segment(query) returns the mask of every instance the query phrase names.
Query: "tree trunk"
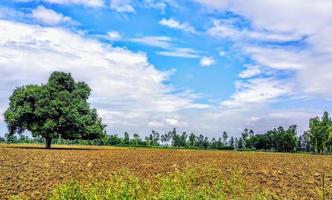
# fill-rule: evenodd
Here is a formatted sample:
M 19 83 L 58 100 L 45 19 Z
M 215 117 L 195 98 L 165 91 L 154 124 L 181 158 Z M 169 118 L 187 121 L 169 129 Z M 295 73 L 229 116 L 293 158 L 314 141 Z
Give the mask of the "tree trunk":
M 48 149 L 52 148 L 51 147 L 52 138 L 46 138 L 46 144 L 45 148 Z

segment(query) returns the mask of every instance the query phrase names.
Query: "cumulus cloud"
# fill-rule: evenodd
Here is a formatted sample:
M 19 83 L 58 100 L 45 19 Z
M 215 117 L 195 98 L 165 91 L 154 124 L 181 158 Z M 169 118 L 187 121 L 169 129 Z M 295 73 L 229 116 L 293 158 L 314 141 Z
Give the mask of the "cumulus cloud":
M 0 80 L 0 109 L 6 107 L 8 103 L 7 99 L 15 87 L 27 84 L 39 84 L 46 81 L 50 73 L 55 70 L 71 72 L 77 80 L 86 81 L 91 87 L 93 92 L 90 100 L 93 106 L 97 108 L 104 120 L 109 126 L 111 130 L 121 131 L 125 129 L 134 130 L 146 130 L 149 122 L 158 119 L 172 118 L 174 114 L 183 109 L 193 106 L 193 100 L 189 94 L 184 99 L 183 94 L 174 92 L 173 88 L 163 83 L 168 79 L 169 73 L 156 70 L 148 61 L 145 53 L 135 53 L 125 49 L 112 47 L 101 43 L 96 40 L 87 38 L 82 34 L 69 31 L 63 28 L 43 27 L 8 21 L 0 20 L 0 72 L 2 76 Z
M 208 31 L 211 36 L 224 38 L 232 40 L 237 46 L 242 54 L 249 57 L 253 62 L 254 65 L 261 66 L 275 70 L 280 73 L 288 73 L 289 78 L 287 81 L 293 83 L 290 87 L 295 91 L 294 95 L 303 97 L 314 98 L 324 98 L 328 100 L 332 100 L 332 87 L 325 83 L 332 82 L 332 75 L 330 69 L 332 65 L 332 41 L 330 35 L 332 35 L 332 13 L 330 12 L 332 7 L 332 2 L 324 0 L 313 1 L 305 0 L 295 0 L 290 2 L 285 0 L 276 1 L 272 0 L 267 1 L 249 0 L 248 1 L 236 0 L 232 1 L 228 0 L 218 1 L 200 0 L 195 1 L 217 12 L 225 12 L 230 11 L 250 22 L 250 26 L 238 26 L 231 22 L 220 19 L 214 20 L 213 24 Z M 246 69 L 239 74 L 239 78 L 250 78 L 260 73 L 279 79 L 278 75 L 265 74 L 270 70 L 261 72 L 257 67 Z M 286 84 L 283 80 L 279 80 L 282 86 Z M 277 42 L 272 45 L 267 42 Z M 277 43 L 281 41 L 281 45 Z
M 55 12 L 54 10 L 48 9 L 43 6 L 38 6 L 37 8 L 32 11 L 32 17 L 43 24 L 48 25 L 57 25 L 63 23 L 67 23 L 72 21 L 70 17 L 67 17 L 60 13 Z
M 186 32 L 196 33 L 196 30 L 188 23 L 182 23 L 176 20 L 171 18 L 172 19 L 163 19 L 159 22 L 160 24 L 171 28 L 176 29 L 182 30 Z
M 253 78 L 255 79 L 250 79 L 246 81 L 240 81 L 236 82 L 236 93 L 230 98 L 232 99 L 222 102 L 222 106 L 233 107 L 237 107 L 246 106 L 249 104 L 253 104 L 268 103 L 277 99 L 283 96 L 290 95 L 291 91 L 289 85 L 285 85 L 282 81 L 276 80 L 272 78 Z

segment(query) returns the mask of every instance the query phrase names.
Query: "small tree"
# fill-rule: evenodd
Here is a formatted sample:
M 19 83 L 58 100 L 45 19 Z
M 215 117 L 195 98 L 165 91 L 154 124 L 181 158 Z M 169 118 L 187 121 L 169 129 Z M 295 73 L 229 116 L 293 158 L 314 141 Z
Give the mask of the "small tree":
M 228 135 L 226 131 L 224 131 L 223 134 L 223 141 L 224 145 L 226 145 L 227 147 L 228 143 L 227 145 Z
M 9 135 L 13 135 L 16 133 L 22 133 L 26 130 L 30 131 L 33 137 L 42 136 L 46 141 L 46 149 L 51 147 L 52 138 L 58 138 L 59 134 L 65 139 L 100 139 L 105 133 L 101 118 L 98 117 L 96 109 L 91 109 L 88 100 L 91 91 L 88 85 L 84 82 L 75 82 L 70 73 L 58 72 L 53 72 L 50 77 L 47 84 L 37 85 L 29 85 L 16 88 L 10 98 L 9 108 L 5 112 L 4 117 L 9 130 Z
M 234 149 L 234 142 L 235 144 L 234 137 L 231 137 L 229 142 L 229 146 L 233 147 Z
M 170 139 L 171 141 L 171 136 L 169 131 L 168 133 L 166 133 L 162 135 L 161 136 L 161 141 L 165 146 L 165 143 L 168 147 L 169 143 Z
M 192 132 L 189 136 L 189 145 L 190 147 L 194 147 L 196 143 L 196 138 L 197 138 L 195 134 L 193 133 Z
M 124 132 L 124 135 L 123 144 L 128 145 L 129 145 L 130 141 L 130 137 L 128 133 L 126 132 Z

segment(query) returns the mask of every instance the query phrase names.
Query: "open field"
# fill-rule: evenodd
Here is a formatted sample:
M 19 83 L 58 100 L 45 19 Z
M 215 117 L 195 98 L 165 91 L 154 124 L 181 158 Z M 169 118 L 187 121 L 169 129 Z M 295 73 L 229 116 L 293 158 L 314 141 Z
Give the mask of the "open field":
M 109 147 L 74 146 L 54 146 L 56 149 L 46 150 L 37 145 L 0 145 L 0 199 L 5 199 L 13 195 L 19 195 L 23 197 L 34 199 L 46 199 L 52 189 L 62 183 L 72 180 L 77 180 L 83 183 L 97 177 L 104 179 L 120 169 L 126 169 L 142 179 L 148 179 L 158 174 L 166 174 L 176 169 L 180 170 L 187 166 L 204 166 L 211 165 L 215 166 L 220 170 L 220 174 L 227 178 L 231 170 L 239 170 L 246 184 L 245 190 L 248 195 L 258 190 L 267 190 L 282 198 L 289 199 L 318 199 L 317 190 L 322 188 L 322 175 L 325 174 L 325 185 L 326 191 L 332 188 L 332 156 L 327 156 L 304 154 L 289 154 L 242 152 L 210 151 L 178 150 L 121 148 Z

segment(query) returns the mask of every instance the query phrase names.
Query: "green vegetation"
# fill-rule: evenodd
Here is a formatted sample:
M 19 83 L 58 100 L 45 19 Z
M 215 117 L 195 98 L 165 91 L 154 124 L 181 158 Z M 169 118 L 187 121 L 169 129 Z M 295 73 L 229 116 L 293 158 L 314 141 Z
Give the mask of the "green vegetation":
M 332 122 L 330 117 L 329 116 L 328 112 L 325 112 L 322 118 L 316 117 L 311 119 L 309 125 L 309 138 L 310 144 L 312 148 L 316 153 L 331 152 L 332 152 Z
M 91 109 L 87 101 L 90 95 L 91 90 L 87 84 L 83 82 L 75 82 L 70 73 L 57 72 L 53 72 L 50 77 L 47 84 L 37 85 L 29 85 L 16 88 L 10 98 L 10 102 L 9 107 L 4 114 L 5 121 L 9 129 L 8 138 L 12 137 L 16 133 L 21 133 L 28 129 L 35 138 L 39 136 L 45 139 L 46 144 L 46 148 L 50 148 L 53 138 L 61 137 L 67 139 L 95 139 L 100 138 L 105 135 L 104 126 L 99 118 L 95 109 Z
M 271 150 L 281 152 L 290 152 L 295 151 L 295 150 L 297 146 L 297 138 L 296 125 L 292 125 L 286 130 L 282 127 L 268 131 L 266 134 L 257 135 L 249 134 L 242 134 L 243 142 L 245 147 L 248 148 L 253 148 L 259 150 L 265 150 L 263 151 Z
M 237 169 L 229 171 L 228 178 L 223 177 L 221 172 L 216 167 L 211 167 L 197 168 L 193 167 L 187 168 L 183 171 L 177 169 L 173 172 L 165 176 L 157 176 L 148 180 L 144 179 L 142 180 L 126 171 L 121 171 L 116 173 L 106 180 L 96 180 L 92 181 L 87 185 L 80 184 L 79 182 L 70 182 L 60 186 L 53 191 L 49 199 L 52 200 L 87 200 L 138 199 L 174 200 L 199 199 L 239 199 L 268 199 L 272 195 L 262 191 L 257 191 L 252 194 L 245 193 L 245 188 L 247 184 L 241 176 L 241 170 Z
M 300 151 L 305 152 L 328 153 L 332 153 L 332 147 L 331 143 L 332 139 L 332 122 L 326 111 L 321 119 L 317 117 L 310 120 L 310 129 L 299 136 L 298 135 L 296 125 L 292 125 L 287 129 L 280 127 L 268 131 L 264 134 L 255 134 L 253 130 L 244 129 L 240 138 L 231 137 L 228 141 L 228 134 L 224 131 L 221 137 L 217 139 L 213 138 L 211 139 L 201 134 L 197 136 L 193 133 L 188 135 L 186 132 L 178 133 L 176 129 L 174 129 L 164 134 L 160 134 L 154 130 L 148 136 L 143 139 L 135 132 L 132 138 L 129 133 L 125 132 L 123 138 L 115 134 L 111 135 L 104 134 L 101 138 L 91 140 L 62 138 L 62 134 L 58 134 L 58 137 L 53 139 L 53 144 L 61 144 L 70 145 L 74 144 L 85 145 L 103 145 L 120 146 L 143 147 L 183 148 L 192 149 L 206 149 L 229 150 L 238 150 L 243 151 L 254 150 L 258 150 L 282 152 L 291 152 Z M 15 143 L 44 143 L 45 139 L 39 136 L 37 137 L 30 138 L 21 134 L 17 137 L 11 134 L 6 134 L 6 138 L 0 138 L 0 142 Z

